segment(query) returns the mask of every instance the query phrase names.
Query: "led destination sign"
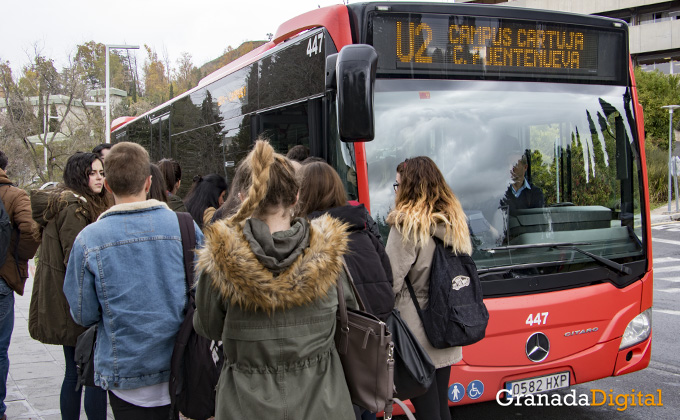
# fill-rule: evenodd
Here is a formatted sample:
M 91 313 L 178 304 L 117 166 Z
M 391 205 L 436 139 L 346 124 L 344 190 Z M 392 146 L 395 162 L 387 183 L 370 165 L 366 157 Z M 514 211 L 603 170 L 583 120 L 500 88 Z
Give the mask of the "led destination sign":
M 391 15 L 376 15 L 373 20 L 373 44 L 379 54 L 379 70 L 431 71 L 470 72 L 478 71 L 495 74 L 538 74 L 558 76 L 612 79 L 617 75 L 608 59 L 614 63 L 618 54 L 625 54 L 624 31 L 605 30 L 574 25 L 489 18 L 427 14 Z

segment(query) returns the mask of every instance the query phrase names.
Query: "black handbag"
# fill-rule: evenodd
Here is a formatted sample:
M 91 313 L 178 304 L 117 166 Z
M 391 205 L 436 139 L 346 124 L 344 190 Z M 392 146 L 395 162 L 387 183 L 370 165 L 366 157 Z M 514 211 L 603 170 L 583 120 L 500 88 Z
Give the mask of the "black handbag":
M 386 322 L 391 333 L 394 346 L 395 367 L 394 371 L 395 397 L 404 400 L 422 395 L 429 389 L 434 379 L 435 367 L 427 352 L 423 348 L 401 317 L 399 312 L 395 307 Z
M 90 327 L 84 332 L 78 336 L 75 348 L 74 360 L 77 368 L 77 376 L 76 391 L 80 390 L 83 385 L 92 387 L 96 386 L 94 380 L 94 354 L 96 343 L 97 329 L 97 325 L 95 325 Z
M 392 339 L 390 333 L 385 323 L 373 315 L 364 311 L 363 303 L 357 292 L 352 280 L 351 275 L 343 259 L 343 265 L 361 310 L 347 309 L 345 301 L 342 280 L 338 276 L 337 285 L 338 305 L 335 337 L 335 345 L 341 361 L 352 403 L 375 413 L 384 410 L 384 419 L 392 419 L 393 372 L 394 364 Z

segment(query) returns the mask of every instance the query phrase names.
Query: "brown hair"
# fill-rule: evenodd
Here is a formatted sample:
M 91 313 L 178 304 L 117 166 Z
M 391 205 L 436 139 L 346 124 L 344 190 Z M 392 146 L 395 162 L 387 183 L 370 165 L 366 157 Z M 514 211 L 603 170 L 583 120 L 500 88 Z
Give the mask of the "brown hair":
M 239 223 L 250 216 L 266 214 L 275 207 L 280 206 L 289 207 L 295 204 L 299 187 L 295 171 L 291 163 L 283 155 L 276 153 L 267 140 L 258 139 L 253 149 L 246 158 L 244 169 L 247 173 L 243 174 L 251 179 L 247 195 L 236 213 L 230 220 L 234 223 Z
M 181 180 L 182 173 L 180 164 L 172 159 L 166 158 L 159 161 L 157 165 L 163 174 L 167 191 L 172 193 L 174 189 L 177 182 Z
M 415 242 L 427 243 L 437 224 L 442 223 L 446 226 L 445 242 L 452 246 L 456 253 L 471 254 L 472 248 L 466 216 L 459 202 L 436 165 L 429 157 L 421 156 L 409 159 L 397 165 L 397 172 L 400 176 L 400 182 L 396 194 L 395 209 L 388 215 L 387 222 L 395 226 L 402 234 L 405 240 L 409 239 Z
M 129 196 L 137 194 L 144 188 L 145 182 L 150 175 L 150 164 L 148 152 L 141 146 L 137 144 L 128 142 L 122 142 L 114 145 L 104 161 L 105 167 L 106 181 L 114 194 L 120 196 Z
M 147 194 L 147 199 L 155 199 L 167 203 L 167 197 L 166 193 L 167 189 L 165 185 L 165 181 L 163 175 L 157 165 L 150 163 L 150 173 L 152 177 L 152 182 L 149 190 Z
M 251 173 L 249 167 L 249 160 L 247 156 L 238 164 L 231 183 L 229 192 L 222 205 L 218 208 L 213 216 L 213 222 L 217 220 L 226 219 L 234 215 L 238 210 L 241 204 L 241 200 L 237 195 L 242 192 L 244 197 L 251 183 Z
M 301 187 L 298 203 L 298 215 L 305 216 L 314 211 L 324 211 L 329 209 L 347 204 L 347 195 L 341 180 L 337 173 L 330 165 L 325 162 L 313 162 L 303 166 L 298 173 Z

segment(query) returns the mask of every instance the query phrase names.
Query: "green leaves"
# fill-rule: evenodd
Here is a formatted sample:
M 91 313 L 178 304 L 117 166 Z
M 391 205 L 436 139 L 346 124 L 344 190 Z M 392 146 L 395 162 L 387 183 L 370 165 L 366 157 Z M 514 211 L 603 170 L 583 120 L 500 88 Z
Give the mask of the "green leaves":
M 680 76 L 674 75 L 667 75 L 657 71 L 648 72 L 642 71 L 639 67 L 635 69 L 635 75 L 638 91 L 639 99 L 644 111 L 644 125 L 646 133 L 646 140 L 658 147 L 668 149 L 669 127 L 669 111 L 660 107 L 667 105 L 680 105 Z M 680 128 L 680 112 L 674 112 L 674 129 Z

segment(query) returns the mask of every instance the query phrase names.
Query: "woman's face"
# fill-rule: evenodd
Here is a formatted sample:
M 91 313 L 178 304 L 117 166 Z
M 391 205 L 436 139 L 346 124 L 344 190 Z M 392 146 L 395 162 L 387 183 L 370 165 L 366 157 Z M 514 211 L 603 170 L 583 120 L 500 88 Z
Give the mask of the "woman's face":
M 103 187 L 104 177 L 104 172 L 102 163 L 98 158 L 92 162 L 91 169 L 89 175 L 88 187 L 96 194 L 101 193 Z
M 396 181 L 394 185 L 395 197 L 395 201 L 396 199 L 396 194 L 399 187 L 399 184 L 401 184 L 401 177 L 399 173 L 397 171 L 396 176 L 395 181 L 396 179 Z
M 223 203 L 224 203 L 227 191 L 225 189 L 220 195 L 218 199 L 218 203 L 220 207 Z

